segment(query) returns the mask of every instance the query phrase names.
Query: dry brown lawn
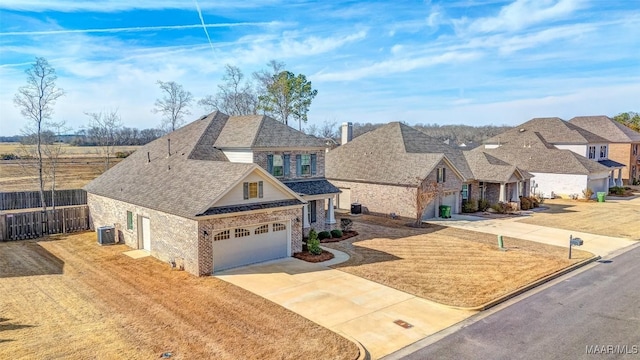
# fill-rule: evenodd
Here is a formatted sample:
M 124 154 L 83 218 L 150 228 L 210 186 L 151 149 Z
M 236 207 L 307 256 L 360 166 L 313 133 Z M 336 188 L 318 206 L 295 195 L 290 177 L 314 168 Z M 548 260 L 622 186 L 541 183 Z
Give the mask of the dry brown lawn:
M 542 206 L 549 208 L 547 210 L 536 212 L 531 216 L 518 221 L 525 223 L 608 236 L 628 238 L 640 241 L 640 196 L 630 200 L 617 200 L 611 198 L 602 203 L 592 201 L 588 202 L 565 199 L 546 200 Z
M 584 259 L 592 257 L 591 253 L 574 249 L 572 260 L 567 259 L 567 249 L 513 238 L 503 238 L 507 252 L 497 249 L 497 237 L 492 235 L 432 225 L 421 229 L 405 227 L 406 221 L 366 216 L 354 220 L 354 228 L 360 235 L 342 242 L 323 245 L 347 252 L 351 257 L 349 261 L 334 266 L 334 268 L 431 300 L 453 306 L 472 307 L 481 305 Z
M 0 359 L 84 358 L 99 359 L 157 359 L 165 352 L 172 352 L 172 359 L 303 359 L 307 358 L 354 359 L 358 354 L 357 346 L 340 336 L 265 299 L 213 277 L 198 278 L 181 271 L 171 271 L 167 265 L 151 257 L 134 260 L 121 253 L 130 249 L 123 245 L 100 247 L 95 242 L 95 233 L 85 233 L 76 235 L 52 237 L 49 241 L 27 241 L 0 243 Z

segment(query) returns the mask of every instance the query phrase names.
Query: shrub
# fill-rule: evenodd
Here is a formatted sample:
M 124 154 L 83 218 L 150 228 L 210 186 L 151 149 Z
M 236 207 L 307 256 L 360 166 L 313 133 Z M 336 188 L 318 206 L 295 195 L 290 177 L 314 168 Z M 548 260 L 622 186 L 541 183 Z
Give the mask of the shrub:
M 527 197 L 521 196 L 520 199 L 520 208 L 523 210 L 529 210 L 533 208 L 533 201 Z
M 479 199 L 477 209 L 480 211 L 485 211 L 490 207 L 490 203 L 485 199 Z
M 462 204 L 462 212 L 465 213 L 472 213 L 477 211 L 478 209 L 477 205 L 478 203 L 477 201 L 473 200 L 464 200 Z
M 625 188 L 616 186 L 614 187 L 609 188 L 609 192 L 610 194 L 623 195 L 624 193 L 624 189 Z
M 314 229 L 311 229 L 308 237 L 307 244 L 308 252 L 314 255 L 318 255 L 322 253 L 322 249 L 320 247 L 319 236 Z
M 331 238 L 331 233 L 327 231 L 323 231 L 317 234 L 317 238 L 320 240 Z
M 498 202 L 498 203 L 491 205 L 491 208 L 496 211 L 496 213 L 502 214 L 506 214 L 509 210 L 510 208 L 508 204 L 503 202 Z
M 340 226 L 342 231 L 344 232 L 351 231 L 352 226 L 353 222 L 352 220 L 347 218 L 344 218 L 340 220 Z
M 587 188 L 582 191 L 584 198 L 588 200 L 589 198 L 590 200 L 594 193 L 594 192 L 591 188 Z
M 343 232 L 342 231 L 338 229 L 333 229 L 335 230 L 331 230 L 330 235 L 331 233 L 331 237 L 336 238 L 341 238 L 343 236 Z
M 3 160 L 18 160 L 19 158 L 19 156 L 15 154 L 11 153 L 6 153 L 8 154 L 0 154 L 0 159 Z

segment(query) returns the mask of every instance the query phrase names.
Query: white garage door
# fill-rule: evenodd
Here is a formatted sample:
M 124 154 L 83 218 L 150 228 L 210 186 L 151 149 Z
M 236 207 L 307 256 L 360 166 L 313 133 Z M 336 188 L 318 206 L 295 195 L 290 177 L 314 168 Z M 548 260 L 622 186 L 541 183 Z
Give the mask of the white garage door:
M 290 223 L 273 223 L 256 225 L 224 230 L 214 233 L 213 238 L 213 249 L 214 271 L 218 271 L 235 267 L 286 257 L 289 255 Z
M 343 209 L 350 210 L 351 200 L 350 193 L 350 189 L 348 188 L 339 188 L 342 192 L 338 194 L 338 207 L 339 209 Z
M 594 193 L 594 198 L 597 192 L 608 192 L 608 178 L 604 178 L 606 179 L 592 179 L 588 180 L 588 188 L 592 189 Z
M 442 205 L 446 205 L 451 206 L 451 210 L 452 214 L 454 214 L 458 212 L 457 203 L 457 192 L 447 192 L 449 193 L 444 193 L 444 195 L 442 199 Z
M 425 220 L 435 218 L 437 214 L 436 211 L 436 206 L 437 200 L 432 200 L 426 207 L 424 211 L 422 216 L 422 220 Z

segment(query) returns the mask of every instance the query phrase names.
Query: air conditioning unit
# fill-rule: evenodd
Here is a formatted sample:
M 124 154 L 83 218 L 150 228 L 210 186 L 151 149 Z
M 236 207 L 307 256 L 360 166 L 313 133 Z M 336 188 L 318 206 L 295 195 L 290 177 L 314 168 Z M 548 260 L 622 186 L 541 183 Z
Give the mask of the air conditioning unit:
M 97 229 L 98 244 L 103 245 L 108 245 L 115 244 L 115 228 L 112 226 L 102 226 Z

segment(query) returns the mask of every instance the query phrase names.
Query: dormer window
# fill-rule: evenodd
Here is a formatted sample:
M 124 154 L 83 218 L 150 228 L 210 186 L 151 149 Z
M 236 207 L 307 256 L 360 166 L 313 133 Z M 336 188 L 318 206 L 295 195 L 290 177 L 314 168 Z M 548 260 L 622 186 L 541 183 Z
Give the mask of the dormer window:
M 601 146 L 600 147 L 600 158 L 606 158 L 607 156 L 607 146 L 605 145 Z
M 594 146 L 589 146 L 588 151 L 588 158 L 591 159 L 595 159 L 596 155 L 596 147 Z
M 446 181 L 445 174 L 446 176 L 445 170 L 447 169 L 443 168 L 438 168 L 437 171 L 437 183 L 443 183 Z

